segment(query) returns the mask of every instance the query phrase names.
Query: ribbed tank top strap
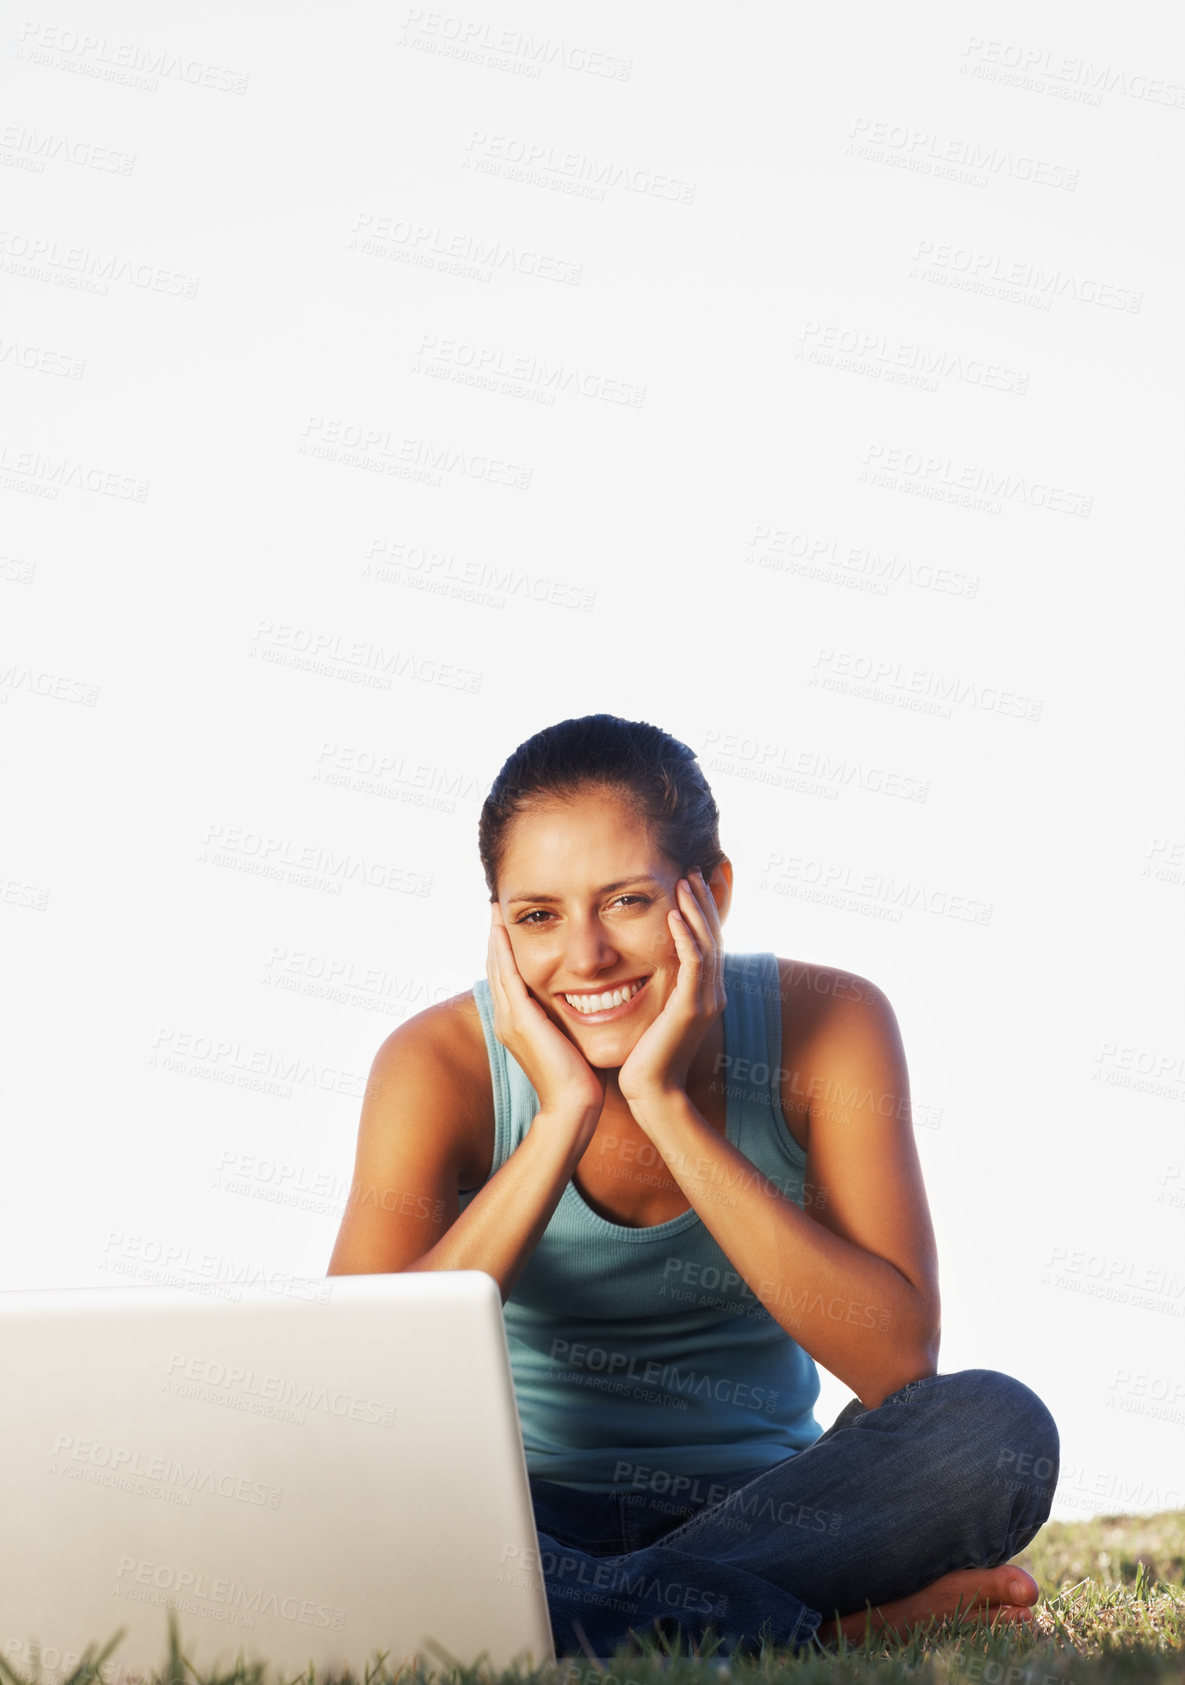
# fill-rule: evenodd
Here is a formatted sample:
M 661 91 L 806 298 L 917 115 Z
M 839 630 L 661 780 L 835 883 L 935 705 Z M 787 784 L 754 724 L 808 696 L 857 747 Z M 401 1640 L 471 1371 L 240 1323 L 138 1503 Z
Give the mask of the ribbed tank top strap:
M 782 1109 L 782 994 L 777 958 L 773 953 L 727 955 L 726 981 L 735 1035 L 724 1074 L 728 1098 L 738 1108 L 736 1147 L 788 1195 L 800 1198 L 806 1155 L 788 1129 Z

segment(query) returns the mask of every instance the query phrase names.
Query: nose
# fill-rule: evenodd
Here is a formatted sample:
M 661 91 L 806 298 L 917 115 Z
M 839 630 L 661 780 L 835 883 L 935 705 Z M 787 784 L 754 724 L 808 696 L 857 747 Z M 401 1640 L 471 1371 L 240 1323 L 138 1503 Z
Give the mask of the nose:
M 575 979 L 595 979 L 599 974 L 617 963 L 618 954 L 602 921 L 594 915 L 587 918 L 569 917 L 565 930 L 564 966 L 567 973 Z

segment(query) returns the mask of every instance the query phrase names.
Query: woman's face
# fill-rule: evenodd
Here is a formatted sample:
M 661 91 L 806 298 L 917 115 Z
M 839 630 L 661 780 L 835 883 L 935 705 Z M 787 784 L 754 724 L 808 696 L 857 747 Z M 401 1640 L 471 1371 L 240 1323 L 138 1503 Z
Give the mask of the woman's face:
M 633 807 L 615 796 L 591 791 L 564 802 L 555 801 L 518 816 L 512 823 L 500 873 L 498 895 L 517 967 L 531 995 L 596 1068 L 619 1068 L 645 1028 L 657 1018 L 677 981 L 679 961 L 666 916 L 676 905 L 676 886 L 683 867 L 656 850 Z M 615 1005 L 601 998 L 625 985 L 627 994 Z M 726 885 L 720 872 L 712 875 L 718 901 Z

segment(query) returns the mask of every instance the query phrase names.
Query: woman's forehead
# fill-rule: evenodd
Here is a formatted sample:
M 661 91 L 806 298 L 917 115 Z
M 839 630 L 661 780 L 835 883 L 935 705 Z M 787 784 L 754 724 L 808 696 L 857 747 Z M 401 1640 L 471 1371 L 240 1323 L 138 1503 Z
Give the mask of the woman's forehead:
M 597 795 L 535 805 L 517 816 L 510 826 L 500 879 L 504 894 L 530 893 L 547 887 L 533 880 L 541 875 L 590 884 L 649 875 L 665 882 L 676 869 L 657 846 L 643 817 L 630 805 L 611 795 Z M 520 882 L 525 873 L 531 877 L 532 883 Z

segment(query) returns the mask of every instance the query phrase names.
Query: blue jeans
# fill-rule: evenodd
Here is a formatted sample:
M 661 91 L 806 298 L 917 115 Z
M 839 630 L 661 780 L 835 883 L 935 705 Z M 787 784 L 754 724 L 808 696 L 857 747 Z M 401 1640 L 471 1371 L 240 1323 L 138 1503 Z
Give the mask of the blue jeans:
M 690 1479 L 630 1465 L 625 1487 L 604 1495 L 531 1478 L 540 1556 L 557 1654 L 609 1656 L 635 1633 L 671 1633 L 677 1623 L 687 1641 L 715 1635 L 720 1655 L 755 1650 L 762 1639 L 780 1646 L 807 1647 L 821 1621 L 907 1596 L 953 1570 L 996 1566 L 1024 1549 L 1048 1515 L 1060 1464 L 1058 1432 L 1046 1405 L 1025 1385 L 995 1370 L 967 1370 L 911 1382 L 868 1411 L 854 1398 L 812 1446 L 775 1465 L 747 1473 Z

